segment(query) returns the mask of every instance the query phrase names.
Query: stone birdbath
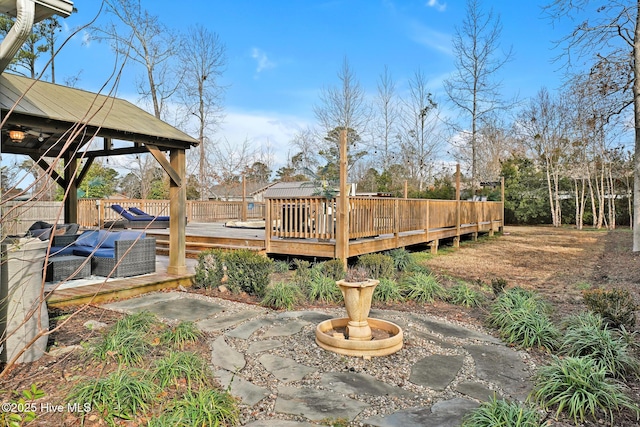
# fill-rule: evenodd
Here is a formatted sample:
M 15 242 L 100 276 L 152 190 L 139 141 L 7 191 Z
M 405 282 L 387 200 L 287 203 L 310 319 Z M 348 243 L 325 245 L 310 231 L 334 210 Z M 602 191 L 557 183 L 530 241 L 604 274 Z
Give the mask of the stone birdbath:
M 395 324 L 384 320 L 368 318 L 375 287 L 379 284 L 379 280 L 367 278 L 362 272 L 350 270 L 345 279 L 336 282 L 342 292 L 348 317 L 329 319 L 319 324 L 316 329 L 316 341 L 319 346 L 327 350 L 341 354 L 352 356 L 382 356 L 391 354 L 401 349 L 403 345 L 403 334 L 401 328 Z

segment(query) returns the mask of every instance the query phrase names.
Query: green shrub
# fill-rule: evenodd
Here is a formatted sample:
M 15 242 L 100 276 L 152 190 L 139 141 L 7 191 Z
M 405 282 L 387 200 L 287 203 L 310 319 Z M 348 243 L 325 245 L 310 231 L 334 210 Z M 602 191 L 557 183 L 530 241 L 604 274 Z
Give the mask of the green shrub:
M 389 251 L 388 254 L 393 260 L 395 268 L 399 271 L 403 271 L 407 270 L 415 263 L 414 258 L 410 252 L 403 248 L 400 248 Z
M 609 418 L 611 425 L 614 425 L 614 411 L 617 412 L 624 408 L 628 408 L 640 415 L 640 410 L 624 392 L 624 386 L 620 383 L 606 377 L 606 371 L 603 367 L 599 367 L 593 359 L 585 357 L 568 357 L 561 359 L 554 356 L 551 364 L 540 368 L 535 378 L 535 385 L 531 397 L 546 410 L 555 407 L 557 416 L 564 412 L 573 419 L 576 425 L 583 422 L 588 415 L 597 420 L 601 414 Z
M 583 291 L 583 297 L 588 308 L 592 311 L 602 316 L 610 326 L 618 329 L 624 326 L 627 330 L 631 330 L 635 327 L 636 321 L 635 312 L 638 308 L 628 290 L 622 289 L 608 289 L 597 288 Z
M 335 280 L 327 276 L 319 275 L 312 279 L 307 288 L 307 293 L 310 301 L 317 301 L 325 303 L 334 303 L 340 301 L 342 298 L 342 294 L 339 287 L 336 284 Z
M 332 259 L 322 263 L 322 271 L 324 275 L 336 281 L 344 279 L 346 272 L 344 264 L 342 260 L 338 259 Z
M 224 276 L 224 262 L 225 252 L 220 249 L 210 249 L 199 253 L 198 258 L 198 262 L 195 269 L 195 273 L 194 284 L 196 288 L 211 288 L 219 286 Z
M 370 278 L 374 279 L 387 278 L 393 277 L 395 270 L 394 260 L 390 256 L 379 253 L 374 253 L 370 254 L 366 254 L 359 257 L 356 265 L 367 270 Z
M 446 297 L 447 301 L 453 304 L 468 307 L 477 307 L 481 306 L 484 300 L 484 296 L 481 292 L 477 291 L 467 284 L 463 283 L 454 286 L 447 291 L 447 295 Z
M 67 397 L 67 402 L 71 404 L 77 403 L 81 405 L 90 404 L 92 409 L 92 413 L 101 413 L 109 426 L 119 425 L 115 419 L 131 420 L 135 417 L 147 411 L 157 392 L 157 386 L 145 376 L 144 370 L 120 369 L 103 378 L 96 378 L 88 379 L 78 384 Z M 87 413 L 80 411 L 78 414 L 84 417 Z
M 377 302 L 386 303 L 401 302 L 403 298 L 401 290 L 397 283 L 394 280 L 386 278 L 382 278 L 377 286 L 374 291 L 372 299 Z
M 446 295 L 446 291 L 439 282 L 435 275 L 431 274 L 426 274 L 418 272 L 406 275 L 402 278 L 401 285 L 402 292 L 405 299 L 414 301 L 420 303 L 428 303 L 432 302 L 437 298 L 441 299 Z
M 228 285 L 231 290 L 239 290 L 259 297 L 263 297 L 266 288 L 270 281 L 270 276 L 273 269 L 273 264 L 270 259 L 255 252 L 247 249 L 243 249 L 226 253 L 225 262 L 227 269 Z
M 173 327 L 168 328 L 161 336 L 161 341 L 181 349 L 188 343 L 196 342 L 202 335 L 202 333 L 196 326 L 194 322 L 188 321 L 183 321 Z
M 461 427 L 495 427 L 499 426 L 510 427 L 541 427 L 547 425 L 542 419 L 541 415 L 535 408 L 502 399 L 499 400 L 494 397 L 487 402 L 484 402 L 477 408 L 473 410 L 464 417 Z
M 623 378 L 629 375 L 638 375 L 639 365 L 629 348 L 626 340 L 614 331 L 609 329 L 600 315 L 589 313 L 584 313 L 573 317 L 568 320 L 560 351 L 563 354 L 573 357 L 585 356 L 591 358 L 599 368 L 604 368 L 608 375 L 619 378 Z
M 174 401 L 170 407 L 165 410 L 162 419 L 163 425 L 158 421 L 155 425 L 190 426 L 232 426 L 239 425 L 239 410 L 236 401 L 229 393 L 215 389 L 201 389 L 195 392 L 189 392 L 181 399 Z
M 156 361 L 153 368 L 152 373 L 153 377 L 163 389 L 172 385 L 178 385 L 179 380 L 185 380 L 188 388 L 191 389 L 193 385 L 202 386 L 211 383 L 211 375 L 209 367 L 206 361 L 200 356 L 194 353 L 188 352 L 170 352 L 163 358 Z
M 296 283 L 278 282 L 272 286 L 268 287 L 264 297 L 260 303 L 264 306 L 279 309 L 291 310 L 302 298 L 302 292 Z

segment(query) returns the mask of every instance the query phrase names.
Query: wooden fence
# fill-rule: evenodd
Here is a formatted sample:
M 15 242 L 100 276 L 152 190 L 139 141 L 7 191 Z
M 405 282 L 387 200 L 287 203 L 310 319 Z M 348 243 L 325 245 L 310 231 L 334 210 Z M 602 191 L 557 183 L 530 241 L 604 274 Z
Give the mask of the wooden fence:
M 22 234 L 36 221 L 43 221 L 51 223 L 63 223 L 63 202 L 24 201 L 18 202 L 12 201 L 2 203 L 1 208 L 2 227 L 4 235 L 15 235 Z M 122 217 L 109 207 L 113 204 L 119 204 L 125 208 L 136 207 L 152 215 L 169 215 L 169 200 L 152 200 L 130 199 L 113 200 L 95 199 L 81 199 L 78 203 L 78 223 L 84 227 L 97 227 L 105 221 L 115 221 Z M 213 222 L 242 218 L 243 202 L 199 201 L 187 201 L 186 207 L 187 221 L 194 222 Z M 265 211 L 264 203 L 248 202 L 246 208 L 246 219 L 264 219 Z

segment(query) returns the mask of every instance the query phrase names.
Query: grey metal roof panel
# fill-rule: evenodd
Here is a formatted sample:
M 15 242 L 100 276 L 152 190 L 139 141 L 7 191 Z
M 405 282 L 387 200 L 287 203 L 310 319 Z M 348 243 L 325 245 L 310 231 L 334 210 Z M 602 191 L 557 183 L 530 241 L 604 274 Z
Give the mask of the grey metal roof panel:
M 43 118 L 67 122 L 81 122 L 93 126 L 135 134 L 139 134 L 189 143 L 191 145 L 197 145 L 198 141 L 194 138 L 166 123 L 131 103 L 123 99 L 101 95 L 78 89 L 30 79 L 25 77 L 4 73 L 0 78 L 0 109 L 7 111 L 15 105 L 14 112 Z M 24 97 L 20 98 L 23 93 Z

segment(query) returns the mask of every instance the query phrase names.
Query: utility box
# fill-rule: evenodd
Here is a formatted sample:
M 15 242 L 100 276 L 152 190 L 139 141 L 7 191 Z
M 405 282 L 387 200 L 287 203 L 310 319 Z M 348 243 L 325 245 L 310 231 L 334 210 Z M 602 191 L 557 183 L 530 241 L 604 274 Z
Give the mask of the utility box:
M 49 327 L 49 318 L 42 285 L 45 255 L 49 242 L 33 238 L 6 237 L 0 244 L 0 362 L 10 361 L 36 337 L 40 331 L 47 331 Z M 26 363 L 34 361 L 40 358 L 46 350 L 48 336 L 44 335 L 31 344 L 19 358 L 17 363 Z

